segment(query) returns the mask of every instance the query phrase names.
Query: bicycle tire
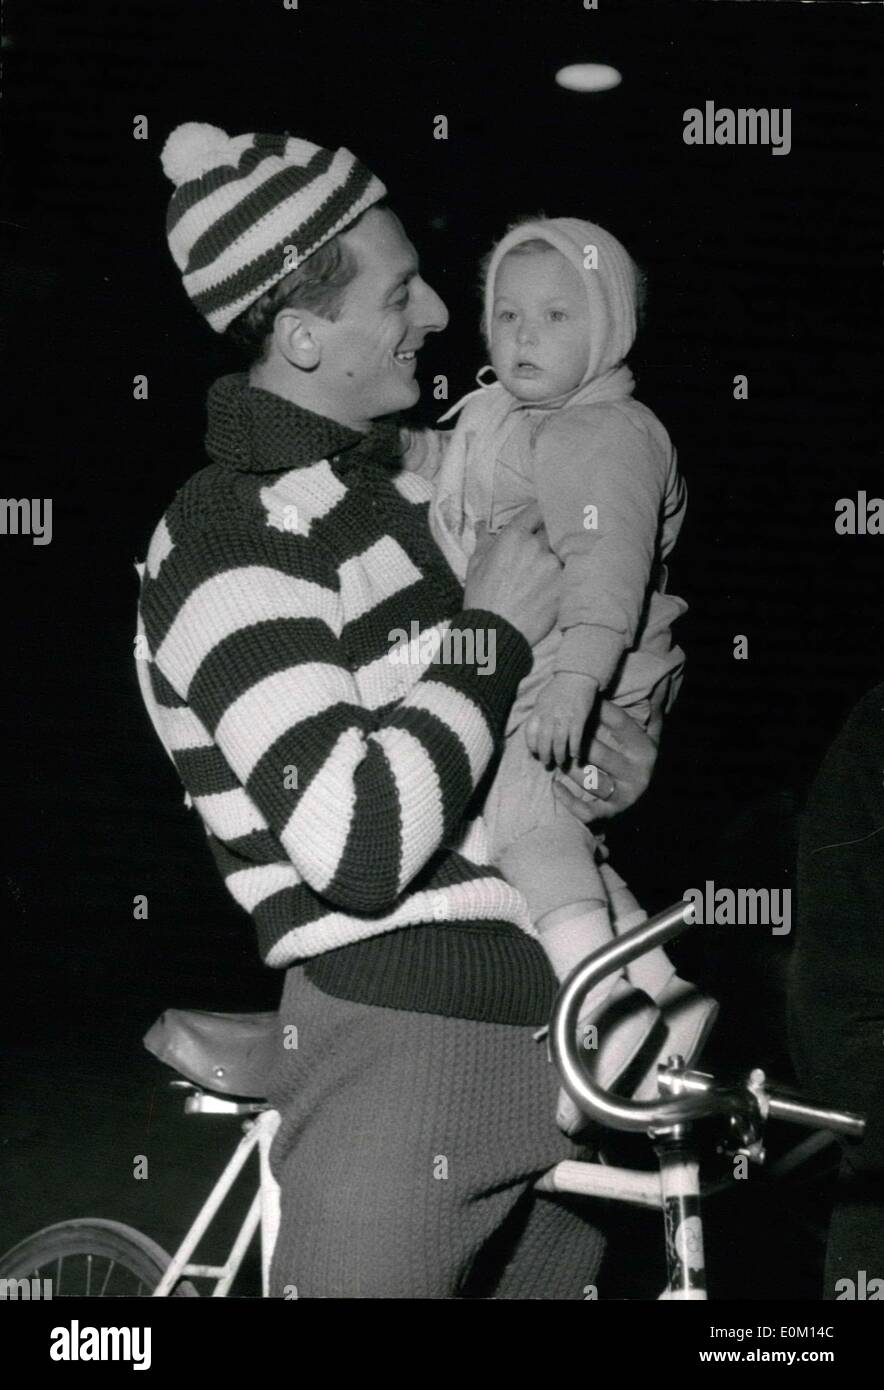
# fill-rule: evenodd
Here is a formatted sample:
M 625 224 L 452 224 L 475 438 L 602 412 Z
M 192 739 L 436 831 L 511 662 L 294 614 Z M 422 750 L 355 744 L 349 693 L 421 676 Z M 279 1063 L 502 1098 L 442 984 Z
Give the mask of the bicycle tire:
M 150 1296 L 171 1261 L 169 1254 L 153 1240 L 136 1229 L 114 1221 L 87 1218 L 70 1220 L 47 1227 L 28 1237 L 0 1257 L 0 1279 L 30 1280 L 48 1278 L 53 1281 L 51 1297 L 117 1297 Z M 65 1261 L 82 1261 L 85 1288 L 74 1292 L 64 1287 Z M 170 1297 L 200 1297 L 199 1292 L 189 1280 L 180 1280 Z M 124 1279 L 114 1278 L 114 1271 L 123 1271 Z

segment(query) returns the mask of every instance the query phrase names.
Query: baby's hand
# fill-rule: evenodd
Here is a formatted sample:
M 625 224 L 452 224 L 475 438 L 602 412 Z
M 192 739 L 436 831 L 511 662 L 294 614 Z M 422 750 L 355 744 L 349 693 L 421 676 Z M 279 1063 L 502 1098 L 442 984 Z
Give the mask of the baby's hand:
M 577 673 L 559 672 L 554 675 L 539 694 L 532 714 L 526 724 L 526 738 L 530 751 L 546 765 L 552 761 L 563 767 L 568 760 L 578 758 L 586 723 L 592 711 L 598 691 L 598 683 L 594 678 Z

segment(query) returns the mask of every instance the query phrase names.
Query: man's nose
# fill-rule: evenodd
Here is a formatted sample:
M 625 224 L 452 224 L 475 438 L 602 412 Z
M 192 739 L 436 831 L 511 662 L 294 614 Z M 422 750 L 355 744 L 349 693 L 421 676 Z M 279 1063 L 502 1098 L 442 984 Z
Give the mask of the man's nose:
M 416 307 L 416 324 L 426 332 L 443 331 L 449 322 L 449 313 L 441 297 L 424 281 L 420 299 Z

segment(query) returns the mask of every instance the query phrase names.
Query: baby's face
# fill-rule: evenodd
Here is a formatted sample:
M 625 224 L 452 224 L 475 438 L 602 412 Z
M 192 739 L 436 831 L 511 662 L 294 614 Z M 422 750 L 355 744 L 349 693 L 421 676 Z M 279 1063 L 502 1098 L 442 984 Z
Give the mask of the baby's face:
M 589 350 L 589 302 L 579 272 L 559 251 L 551 250 L 506 254 L 500 262 L 495 281 L 491 325 L 491 361 L 499 380 L 516 398 L 528 402 L 552 399 L 577 388 L 586 370 Z

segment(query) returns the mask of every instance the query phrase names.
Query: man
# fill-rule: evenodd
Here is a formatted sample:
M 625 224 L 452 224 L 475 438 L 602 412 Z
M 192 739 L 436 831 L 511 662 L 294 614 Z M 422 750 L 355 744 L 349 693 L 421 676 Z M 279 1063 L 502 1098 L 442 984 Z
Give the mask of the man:
M 826 1254 L 824 1297 L 828 1299 L 879 1297 L 884 1289 L 884 1070 L 881 1059 L 884 1024 L 884 801 L 884 685 L 877 686 L 859 701 L 828 751 L 810 791 L 801 822 L 798 869 L 799 927 L 791 965 L 789 1020 L 791 1048 L 798 1075 L 808 1092 L 823 1102 L 865 1114 L 866 1130 L 863 1141 L 842 1141 L 842 1162 Z
M 230 331 L 252 356 L 250 372 L 217 381 L 209 393 L 207 448 L 213 462 L 185 483 L 154 533 L 141 575 L 142 686 L 154 721 L 198 811 L 228 889 L 255 919 L 263 960 L 285 971 L 277 1059 L 267 1094 L 283 1116 L 272 1156 L 283 1208 L 271 1282 L 277 1295 L 407 1297 L 474 1296 L 580 1298 L 595 1280 L 604 1244 L 598 1231 L 574 1205 L 533 1194 L 535 1176 L 578 1149 L 555 1128 L 556 1077 L 535 1031 L 547 1021 L 557 986 L 521 898 L 486 862 L 476 793 L 499 744 L 515 692 L 555 614 L 558 565 L 525 517 L 476 555 L 463 592 L 428 533 L 429 484 L 400 468 L 397 425 L 382 419 L 416 402 L 415 359 L 426 337 L 447 324 L 446 308 L 421 276 L 416 254 L 377 179 L 345 149 L 334 153 L 286 136 L 229 136 L 215 127 L 187 124 L 169 136 L 162 163 L 176 186 L 168 216 L 168 238 L 188 293 L 216 331 Z M 589 757 L 600 767 L 610 814 L 633 802 L 648 782 L 654 745 L 627 717 L 611 707 Z M 458 633 L 457 647 L 415 645 L 393 659 L 392 636 L 402 631 Z M 589 808 L 563 784 L 562 799 L 588 820 Z

